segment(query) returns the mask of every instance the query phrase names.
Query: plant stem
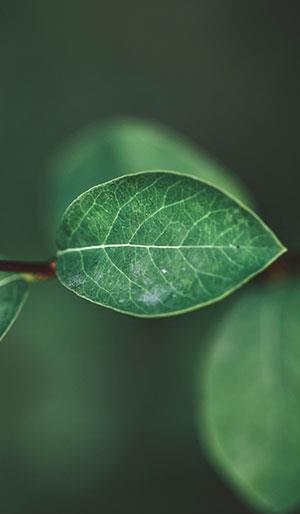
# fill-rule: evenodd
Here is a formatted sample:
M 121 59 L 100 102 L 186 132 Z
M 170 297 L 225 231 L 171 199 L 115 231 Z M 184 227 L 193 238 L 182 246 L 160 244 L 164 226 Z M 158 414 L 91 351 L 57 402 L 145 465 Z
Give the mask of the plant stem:
M 289 276 L 300 275 L 300 253 L 296 252 L 297 253 L 289 252 L 286 253 L 268 267 L 264 271 L 260 276 L 264 279 L 271 280 L 278 278 L 283 278 Z
M 40 280 L 49 279 L 55 277 L 56 260 L 52 259 L 52 260 L 44 262 L 35 262 L 4 260 L 0 260 L 0 271 L 11 272 L 30 275 L 33 279 Z

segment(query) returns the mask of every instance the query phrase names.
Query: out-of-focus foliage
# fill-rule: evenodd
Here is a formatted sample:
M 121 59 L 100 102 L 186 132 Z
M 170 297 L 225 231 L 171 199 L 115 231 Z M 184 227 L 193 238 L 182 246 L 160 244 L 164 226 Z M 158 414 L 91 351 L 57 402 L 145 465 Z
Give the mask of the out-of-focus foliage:
M 205 393 L 203 397 L 203 409 L 198 406 L 199 422 L 199 433 L 213 462 L 223 475 L 248 502 L 259 510 L 267 512 L 287 512 L 300 505 L 300 439 L 299 435 L 300 415 L 300 319 L 299 315 L 300 295 L 300 280 L 277 281 L 271 285 L 257 285 L 251 290 L 245 290 L 243 295 L 219 324 L 218 330 L 207 357 L 205 369 L 198 369 L 197 383 Z M 203 384 L 203 370 L 205 379 Z
M 161 125 L 151 121 L 129 118 L 112 120 L 94 125 L 84 129 L 74 136 L 57 150 L 48 167 L 47 196 L 47 208 L 45 214 L 52 230 L 56 229 L 61 216 L 69 203 L 81 193 L 93 186 L 124 174 L 148 170 L 169 170 L 192 174 L 200 178 L 207 180 L 233 194 L 246 203 L 250 204 L 249 196 L 239 182 L 223 167 L 217 163 L 204 152 L 186 140 L 181 136 Z

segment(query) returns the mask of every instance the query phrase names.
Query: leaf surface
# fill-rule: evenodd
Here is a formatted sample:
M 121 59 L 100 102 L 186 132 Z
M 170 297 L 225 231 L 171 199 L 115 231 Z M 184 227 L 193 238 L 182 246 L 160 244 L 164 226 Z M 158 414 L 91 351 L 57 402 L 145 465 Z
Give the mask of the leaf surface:
M 206 361 L 204 392 L 204 409 L 198 405 L 200 433 L 211 459 L 233 486 L 253 507 L 266 512 L 288 512 L 300 505 L 300 322 L 299 314 L 300 296 L 300 283 L 299 279 L 266 286 L 259 285 L 246 291 L 229 312 L 220 326 Z M 203 391 L 203 368 L 197 374 Z
M 57 270 L 59 279 L 64 285 L 84 298 L 120 311 L 141 316 L 158 316 L 178 313 L 211 303 L 225 296 L 265 267 L 285 250 L 273 234 L 254 214 L 221 191 L 212 186 L 191 177 L 170 172 L 146 172 L 126 176 L 92 188 L 74 201 L 64 215 L 57 238 Z
M 164 169 L 189 173 L 208 181 L 224 189 L 250 206 L 249 196 L 237 178 L 200 148 L 188 141 L 182 136 L 160 124 L 141 119 L 129 118 L 118 118 L 84 128 L 74 135 L 55 152 L 48 166 L 47 194 L 46 198 L 47 206 L 48 225 L 55 230 L 65 210 L 71 201 L 84 191 L 98 184 L 128 173 L 144 170 Z
M 4 337 L 14 322 L 18 315 L 26 299 L 28 286 L 26 281 L 17 274 L 8 273 L 4 272 L 0 272 L 0 340 Z

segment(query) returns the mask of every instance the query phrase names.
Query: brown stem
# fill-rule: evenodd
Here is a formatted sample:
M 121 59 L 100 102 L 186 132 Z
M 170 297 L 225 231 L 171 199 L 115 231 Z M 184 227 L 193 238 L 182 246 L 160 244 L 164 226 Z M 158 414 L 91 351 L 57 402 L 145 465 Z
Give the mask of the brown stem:
M 286 253 L 273 263 L 259 276 L 263 279 L 272 280 L 278 278 L 283 278 L 291 275 L 300 274 L 300 253 L 295 253 L 289 252 Z
M 47 279 L 55 277 L 56 262 L 54 259 L 49 261 L 43 262 L 26 262 L 6 260 L 0 260 L 0 271 L 28 274 L 39 280 Z

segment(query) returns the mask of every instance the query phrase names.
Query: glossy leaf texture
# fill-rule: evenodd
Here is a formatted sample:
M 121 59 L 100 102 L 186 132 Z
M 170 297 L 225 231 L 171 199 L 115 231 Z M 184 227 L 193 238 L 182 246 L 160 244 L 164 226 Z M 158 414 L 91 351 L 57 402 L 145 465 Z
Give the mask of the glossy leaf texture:
M 57 237 L 57 274 L 62 283 L 77 294 L 96 303 L 110 307 L 125 313 L 141 316 L 159 316 L 175 314 L 194 309 L 221 299 L 264 268 L 283 252 L 284 248 L 274 235 L 253 213 L 213 186 L 191 177 L 175 173 L 158 171 L 125 176 L 93 188 L 76 199 L 67 210 L 63 218 Z
M 129 118 L 119 118 L 96 124 L 83 129 L 73 136 L 55 152 L 49 164 L 48 169 L 46 187 L 47 215 L 48 219 L 47 224 L 52 230 L 56 230 L 63 212 L 74 198 L 86 190 L 98 184 L 125 174 L 146 170 L 165 169 L 188 173 L 209 181 L 233 194 L 250 206 L 249 196 L 237 178 L 233 177 L 224 167 L 216 162 L 201 149 L 189 142 L 185 138 L 160 124 L 141 119 Z M 42 198 L 44 211 L 45 198 Z
M 22 278 L 21 279 L 19 274 L 0 272 L 0 340 L 4 337 L 14 322 L 18 315 L 26 299 L 28 286 L 26 280 Z
M 300 297 L 300 278 L 270 286 L 257 286 L 245 292 L 219 326 L 214 345 L 210 348 L 204 372 L 205 380 L 203 393 L 203 369 L 198 369 L 197 380 L 201 385 L 204 409 L 198 405 L 200 433 L 211 459 L 233 486 L 253 507 L 263 512 L 288 512 L 300 506 L 300 321 L 299 313 Z

